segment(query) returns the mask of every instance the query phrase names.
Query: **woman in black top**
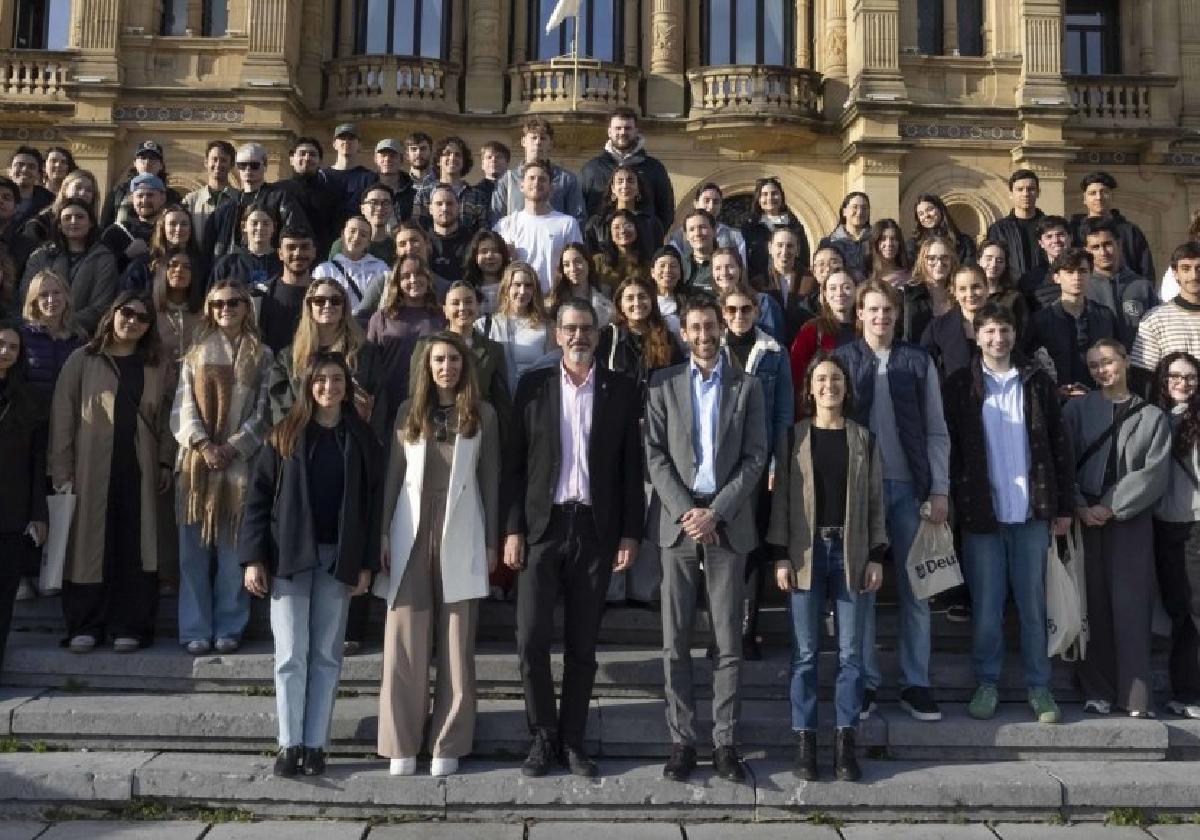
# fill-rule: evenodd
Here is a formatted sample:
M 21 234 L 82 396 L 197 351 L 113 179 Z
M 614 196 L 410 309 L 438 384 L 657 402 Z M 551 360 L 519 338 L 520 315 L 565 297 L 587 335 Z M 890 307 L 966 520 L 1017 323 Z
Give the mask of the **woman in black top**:
M 930 354 L 937 366 L 943 382 L 953 373 L 969 364 L 976 351 L 973 322 L 974 315 L 988 300 L 987 283 L 982 271 L 978 266 L 970 265 L 958 269 L 950 279 L 950 292 L 956 304 L 952 309 L 929 322 L 920 339 L 920 343 Z
M 275 677 L 280 747 L 274 770 L 279 776 L 320 775 L 325 770 L 325 753 L 342 661 L 342 643 L 351 595 L 365 592 L 380 561 L 379 528 L 382 447 L 355 409 L 351 371 L 340 353 L 318 353 L 304 372 L 302 390 L 288 414 L 271 432 L 257 459 L 247 493 L 238 549 L 245 572 L 245 586 L 254 596 L 271 598 L 271 625 L 275 643 Z

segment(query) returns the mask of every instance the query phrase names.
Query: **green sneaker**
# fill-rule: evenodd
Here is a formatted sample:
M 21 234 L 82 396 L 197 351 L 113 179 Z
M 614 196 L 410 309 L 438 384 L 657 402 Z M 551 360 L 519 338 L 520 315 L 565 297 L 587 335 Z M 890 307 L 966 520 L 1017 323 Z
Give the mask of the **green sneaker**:
M 968 714 L 973 718 L 983 720 L 992 718 L 995 714 L 998 702 L 998 696 L 996 686 L 989 684 L 979 684 L 968 707 Z
M 1048 688 L 1031 689 L 1028 696 L 1028 701 L 1033 710 L 1038 722 L 1045 724 L 1056 724 L 1061 722 L 1061 712 Z

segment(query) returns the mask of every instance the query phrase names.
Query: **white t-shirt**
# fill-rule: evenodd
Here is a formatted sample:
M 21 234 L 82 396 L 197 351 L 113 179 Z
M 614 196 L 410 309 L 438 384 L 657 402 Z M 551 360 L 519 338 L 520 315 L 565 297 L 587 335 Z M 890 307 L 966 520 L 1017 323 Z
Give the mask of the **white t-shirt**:
M 529 263 L 537 273 L 543 294 L 547 294 L 551 288 L 555 266 L 564 247 L 568 244 L 583 241 L 579 225 L 575 218 L 557 211 L 552 211 L 543 215 L 535 215 L 525 209 L 505 216 L 497 222 L 494 229 L 515 250 L 515 258 Z
M 339 253 L 330 260 L 319 265 L 313 270 L 313 279 L 332 279 L 341 285 L 350 298 L 353 315 L 364 314 L 364 302 L 370 307 L 377 306 L 380 299 L 382 287 L 386 284 L 390 271 L 386 262 L 368 253 L 355 262 L 344 254 Z

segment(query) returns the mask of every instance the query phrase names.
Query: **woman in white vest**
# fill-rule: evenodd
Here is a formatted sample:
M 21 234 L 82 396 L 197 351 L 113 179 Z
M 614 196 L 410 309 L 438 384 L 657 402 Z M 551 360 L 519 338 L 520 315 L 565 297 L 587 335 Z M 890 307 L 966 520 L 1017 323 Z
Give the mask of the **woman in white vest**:
M 497 563 L 499 444 L 495 412 L 480 397 L 470 351 L 458 335 L 440 331 L 422 344 L 418 369 L 423 373 L 412 382 L 412 397 L 400 407 L 395 422 L 383 501 L 383 573 L 377 577 L 374 592 L 388 603 L 378 731 L 378 753 L 389 758 L 392 775 L 413 775 L 429 711 L 429 663 L 436 638 L 437 675 L 429 733 L 432 776 L 454 774 L 460 758 L 472 749 L 476 707 L 474 647 L 478 600 L 488 595 L 488 575 Z

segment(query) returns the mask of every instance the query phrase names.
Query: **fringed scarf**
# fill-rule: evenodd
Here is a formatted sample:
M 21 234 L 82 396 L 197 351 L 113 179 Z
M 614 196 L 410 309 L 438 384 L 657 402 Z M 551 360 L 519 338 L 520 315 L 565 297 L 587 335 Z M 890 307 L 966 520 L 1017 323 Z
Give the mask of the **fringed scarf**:
M 220 331 L 209 335 L 191 351 L 195 410 L 213 445 L 224 445 L 241 426 L 254 409 L 259 388 L 261 344 L 244 335 L 235 346 Z M 240 522 L 248 479 L 248 464 L 245 459 L 235 458 L 225 470 L 210 470 L 199 450 L 189 449 L 184 453 L 179 478 L 179 496 L 182 501 L 183 521 L 187 524 L 201 524 L 203 544 L 211 545 L 216 541 L 222 524 L 227 525 L 229 539 L 235 541 Z

